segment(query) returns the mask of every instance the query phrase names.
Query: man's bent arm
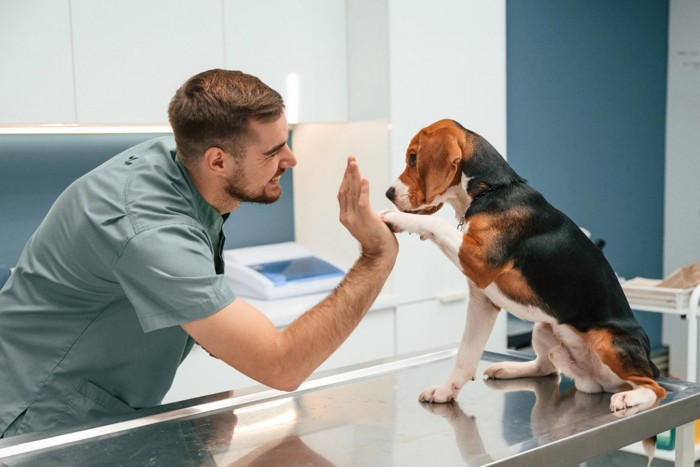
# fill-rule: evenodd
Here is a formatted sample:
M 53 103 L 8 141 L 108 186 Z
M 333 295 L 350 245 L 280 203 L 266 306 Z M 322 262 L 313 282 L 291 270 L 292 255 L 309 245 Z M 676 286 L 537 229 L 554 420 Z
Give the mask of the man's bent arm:
M 379 293 L 393 266 L 393 259 L 361 256 L 338 287 L 327 297 L 296 320 L 283 330 L 279 330 L 264 314 L 239 298 L 220 311 L 206 318 L 182 325 L 185 330 L 210 353 L 250 377 L 273 388 L 284 390 L 294 390 L 345 341 L 364 316 Z
M 278 330 L 265 315 L 240 299 L 208 317 L 181 326 L 210 353 L 245 374 L 271 387 L 286 390 L 294 390 L 324 361 L 336 350 L 355 328 L 376 298 L 392 269 L 398 252 L 396 239 L 389 229 L 370 208 L 369 201 L 369 184 L 361 178 L 355 159 L 350 157 L 338 195 L 341 222 L 360 243 L 362 253 L 341 283 L 331 294 L 282 331 Z

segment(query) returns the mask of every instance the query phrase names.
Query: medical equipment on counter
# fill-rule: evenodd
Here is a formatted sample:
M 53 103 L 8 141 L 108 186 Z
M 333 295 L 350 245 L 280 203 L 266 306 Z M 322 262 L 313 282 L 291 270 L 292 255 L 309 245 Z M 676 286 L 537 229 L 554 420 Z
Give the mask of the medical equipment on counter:
M 276 244 L 225 250 L 223 256 L 225 263 L 225 276 L 234 293 L 243 297 L 271 300 L 328 291 L 336 287 L 346 272 L 329 262 L 314 255 L 305 247 L 295 242 L 285 242 Z

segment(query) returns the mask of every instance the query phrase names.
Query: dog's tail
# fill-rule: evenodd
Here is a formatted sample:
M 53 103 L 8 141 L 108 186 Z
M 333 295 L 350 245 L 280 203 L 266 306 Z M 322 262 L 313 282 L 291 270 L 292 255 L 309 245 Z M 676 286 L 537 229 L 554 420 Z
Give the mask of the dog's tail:
M 656 450 L 657 437 L 655 434 L 653 437 L 647 438 L 642 441 L 642 445 L 644 450 L 648 457 L 647 467 L 650 467 L 654 458 Z

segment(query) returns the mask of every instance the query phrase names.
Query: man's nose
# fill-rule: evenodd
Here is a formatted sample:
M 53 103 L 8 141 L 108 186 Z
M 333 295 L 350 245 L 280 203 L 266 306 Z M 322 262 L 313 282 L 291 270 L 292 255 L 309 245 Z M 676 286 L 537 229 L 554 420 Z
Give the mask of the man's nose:
M 293 152 L 289 149 L 286 153 L 285 156 L 279 165 L 283 168 L 291 167 L 295 167 L 297 165 L 297 161 L 296 157 Z
M 385 193 L 387 197 L 390 201 L 393 201 L 394 199 L 395 193 L 395 189 L 392 185 Z

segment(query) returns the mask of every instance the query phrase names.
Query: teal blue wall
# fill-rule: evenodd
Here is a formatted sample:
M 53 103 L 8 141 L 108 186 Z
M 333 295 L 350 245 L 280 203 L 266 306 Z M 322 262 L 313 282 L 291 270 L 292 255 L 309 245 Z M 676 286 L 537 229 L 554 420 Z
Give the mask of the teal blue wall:
M 554 205 L 566 213 L 576 222 L 607 242 L 604 252 L 618 275 L 629 278 L 636 276 L 658 277 L 662 275 L 665 110 L 668 16 L 668 0 L 507 0 L 507 148 L 509 163 Z M 661 317 L 657 314 L 637 312 L 654 346 L 660 346 Z
M 0 268 L 14 266 L 25 243 L 37 227 L 58 195 L 73 181 L 116 154 L 134 145 L 163 134 L 102 134 L 98 135 L 0 135 Z M 292 174 L 289 170 L 281 180 L 284 195 L 278 202 L 271 205 L 244 205 L 229 218 L 225 225 L 227 248 L 241 247 L 294 240 L 294 223 Z

